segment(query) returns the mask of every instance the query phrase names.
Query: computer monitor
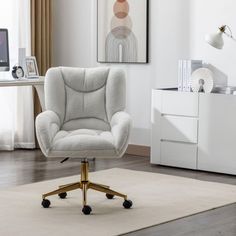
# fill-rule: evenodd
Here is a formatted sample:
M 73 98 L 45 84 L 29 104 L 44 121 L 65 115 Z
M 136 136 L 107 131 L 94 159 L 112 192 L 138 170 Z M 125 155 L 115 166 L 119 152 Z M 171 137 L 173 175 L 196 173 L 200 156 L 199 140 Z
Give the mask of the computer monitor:
M 8 71 L 10 70 L 9 53 L 9 49 L 8 34 L 8 30 L 6 29 L 1 29 L 0 27 L 0 71 Z

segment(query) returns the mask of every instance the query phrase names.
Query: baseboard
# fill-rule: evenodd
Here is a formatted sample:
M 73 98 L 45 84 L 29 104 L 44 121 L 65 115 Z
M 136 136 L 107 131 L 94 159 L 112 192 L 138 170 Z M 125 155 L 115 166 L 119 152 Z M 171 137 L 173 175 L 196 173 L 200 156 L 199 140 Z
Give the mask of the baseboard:
M 150 147 L 146 146 L 134 145 L 129 145 L 127 149 L 126 154 L 139 156 L 150 157 Z

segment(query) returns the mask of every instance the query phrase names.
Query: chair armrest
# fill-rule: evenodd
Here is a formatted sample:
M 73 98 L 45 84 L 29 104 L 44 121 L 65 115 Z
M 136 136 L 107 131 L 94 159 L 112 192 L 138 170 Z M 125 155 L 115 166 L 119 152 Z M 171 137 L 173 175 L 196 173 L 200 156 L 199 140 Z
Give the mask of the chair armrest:
M 60 120 L 58 116 L 55 112 L 51 111 L 46 111 L 44 112 L 39 114 L 36 119 L 36 133 L 39 144 L 41 149 L 46 157 L 51 147 L 52 142 L 56 134 L 60 129 Z
M 123 155 L 127 148 L 130 134 L 131 126 L 131 119 L 130 115 L 125 112 L 117 112 L 112 116 L 111 123 L 111 132 L 114 138 L 115 142 L 115 146 L 118 153 L 121 157 Z

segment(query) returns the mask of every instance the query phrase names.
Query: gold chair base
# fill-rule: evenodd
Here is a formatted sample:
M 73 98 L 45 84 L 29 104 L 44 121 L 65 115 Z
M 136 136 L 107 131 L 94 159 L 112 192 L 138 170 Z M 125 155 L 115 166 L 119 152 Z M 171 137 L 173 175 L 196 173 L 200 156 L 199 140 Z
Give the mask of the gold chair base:
M 81 189 L 82 190 L 83 202 L 83 207 L 87 205 L 87 190 L 90 189 L 104 193 L 109 194 L 107 195 L 117 196 L 123 198 L 125 199 L 123 200 L 127 200 L 127 195 L 117 192 L 113 190 L 108 186 L 100 184 L 90 182 L 88 179 L 89 168 L 89 164 L 88 161 L 82 161 L 81 164 L 81 181 L 60 186 L 59 187 L 57 190 L 44 194 L 42 196 L 43 199 L 47 199 L 45 198 L 53 195 L 57 195 L 69 192 L 77 189 Z

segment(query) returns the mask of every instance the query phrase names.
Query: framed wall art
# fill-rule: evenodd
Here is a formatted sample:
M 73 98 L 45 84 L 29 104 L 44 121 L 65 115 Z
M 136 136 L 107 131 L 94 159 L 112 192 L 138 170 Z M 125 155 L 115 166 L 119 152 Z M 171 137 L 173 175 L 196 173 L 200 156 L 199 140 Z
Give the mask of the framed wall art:
M 97 61 L 103 63 L 148 63 L 148 0 L 97 0 Z

